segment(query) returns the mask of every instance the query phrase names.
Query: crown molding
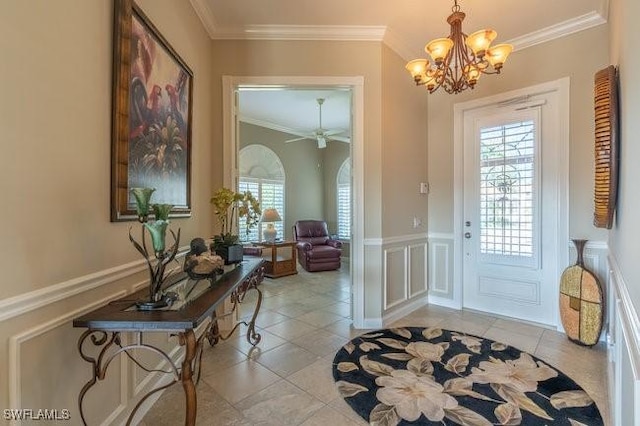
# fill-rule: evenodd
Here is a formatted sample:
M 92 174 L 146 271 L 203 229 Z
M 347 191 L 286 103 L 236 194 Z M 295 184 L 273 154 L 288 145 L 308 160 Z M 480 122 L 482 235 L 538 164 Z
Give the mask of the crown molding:
M 211 39 L 219 40 L 300 40 L 351 41 L 382 41 L 404 59 L 408 61 L 420 55 L 421 49 L 414 48 L 387 26 L 347 26 L 335 25 L 331 26 L 315 25 L 248 25 L 236 28 L 223 28 L 218 26 L 215 17 L 206 0 L 190 0 L 191 4 Z M 602 0 L 599 9 L 512 39 L 506 42 L 514 45 L 514 51 L 521 50 L 603 24 L 607 22 L 609 5 L 610 0 Z
M 189 0 L 192 6 L 199 18 L 208 34 L 211 39 L 214 39 L 216 31 L 217 25 L 215 17 L 212 11 L 208 5 L 206 0 Z
M 390 48 L 394 51 L 402 58 L 407 61 L 423 56 L 424 56 L 424 49 L 422 55 L 418 49 L 414 49 L 402 38 L 397 35 L 391 28 L 387 28 L 383 38 L 383 42 Z
M 609 17 L 609 12 L 610 0 L 602 0 L 602 1 L 598 10 L 599 15 L 606 21 L 608 21 Z
M 216 31 L 212 38 L 217 39 L 271 40 L 317 40 L 362 41 L 382 41 L 386 30 L 386 26 L 337 26 L 291 25 L 247 25 L 239 28 L 222 28 Z
M 553 40 L 606 23 L 608 21 L 598 11 L 593 11 L 588 13 L 541 29 L 506 41 L 514 46 L 514 51 L 520 50 Z

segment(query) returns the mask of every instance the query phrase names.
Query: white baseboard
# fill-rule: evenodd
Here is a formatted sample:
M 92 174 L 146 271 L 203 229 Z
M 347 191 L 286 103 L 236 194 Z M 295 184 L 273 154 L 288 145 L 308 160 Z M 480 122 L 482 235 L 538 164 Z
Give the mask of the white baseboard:
M 362 329 L 378 329 L 383 327 L 383 322 L 382 318 L 365 318 L 362 325 Z M 357 328 L 355 325 L 353 326 Z
M 394 309 L 387 313 L 383 317 L 383 325 L 386 326 L 398 320 L 416 310 L 428 304 L 428 298 L 426 294 L 424 294 L 411 301 L 408 302 L 399 307 Z
M 459 302 L 452 299 L 434 295 L 429 293 L 428 298 L 428 303 L 434 305 L 454 309 L 459 310 L 463 309 Z

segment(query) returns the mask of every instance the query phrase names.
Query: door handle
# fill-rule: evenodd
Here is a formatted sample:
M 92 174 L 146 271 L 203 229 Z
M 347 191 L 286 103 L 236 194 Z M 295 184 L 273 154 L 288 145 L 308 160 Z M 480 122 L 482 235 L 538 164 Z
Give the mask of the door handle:
M 471 238 L 471 234 L 470 232 L 466 232 L 464 235 L 464 236 L 466 239 L 470 239 Z

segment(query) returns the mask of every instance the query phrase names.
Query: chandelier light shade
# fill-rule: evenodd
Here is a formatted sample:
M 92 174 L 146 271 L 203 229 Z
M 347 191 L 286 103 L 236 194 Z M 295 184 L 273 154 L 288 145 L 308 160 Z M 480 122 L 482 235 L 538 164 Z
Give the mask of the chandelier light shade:
M 447 20 L 452 30 L 448 37 L 431 40 L 425 47 L 425 51 L 431 56 L 431 62 L 426 59 L 415 59 L 406 64 L 406 68 L 410 73 L 416 85 L 423 86 L 431 93 L 442 87 L 447 93 L 454 94 L 459 93 L 468 88 L 473 88 L 483 74 L 499 74 L 506 60 L 513 49 L 511 44 L 501 44 L 491 47 L 491 43 L 497 36 L 497 32 L 492 29 L 485 29 L 477 31 L 467 36 L 462 30 L 462 23 L 466 15 L 461 10 L 457 0 L 453 2 L 452 13 Z

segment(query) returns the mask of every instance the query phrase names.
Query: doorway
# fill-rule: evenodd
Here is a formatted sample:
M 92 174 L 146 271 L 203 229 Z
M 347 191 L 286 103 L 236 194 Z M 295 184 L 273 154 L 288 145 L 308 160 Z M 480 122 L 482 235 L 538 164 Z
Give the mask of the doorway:
M 460 139 L 461 180 L 462 196 L 456 207 L 457 218 L 456 251 L 459 266 L 461 307 L 552 326 L 558 326 L 558 282 L 561 270 L 566 264 L 568 236 L 567 198 L 568 174 L 567 156 L 568 134 L 568 102 L 562 95 L 568 95 L 568 82 L 559 81 L 456 106 L 456 121 Z
M 363 79 L 358 77 L 232 77 L 224 76 L 223 81 L 223 95 L 224 171 L 224 186 L 238 187 L 240 177 L 239 168 L 239 147 L 238 138 L 240 122 L 238 106 L 238 90 L 340 90 L 349 92 L 351 105 L 351 130 L 350 134 L 351 184 L 351 228 L 349 273 L 351 284 L 352 325 L 357 328 L 362 327 L 364 316 L 363 294 L 364 290 L 362 265 L 363 261 L 362 241 L 364 232 L 362 203 L 356 202 L 363 199 L 362 135 L 363 129 Z M 316 140 L 303 142 L 315 144 L 320 142 Z M 301 141 L 291 141 L 296 144 Z M 290 180 L 294 177 L 286 176 Z

